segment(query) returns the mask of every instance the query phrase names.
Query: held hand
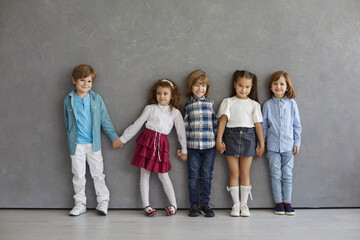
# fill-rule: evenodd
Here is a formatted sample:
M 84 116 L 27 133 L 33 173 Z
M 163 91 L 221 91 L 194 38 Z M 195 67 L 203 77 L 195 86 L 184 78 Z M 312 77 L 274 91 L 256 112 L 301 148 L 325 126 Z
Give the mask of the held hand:
M 294 156 L 298 155 L 300 150 L 300 147 L 298 146 L 294 146 L 293 150 L 294 154 Z
M 265 147 L 264 146 L 260 146 L 256 148 L 256 155 L 260 158 L 261 158 L 265 151 Z
M 187 154 L 182 154 L 180 148 L 177 152 L 178 157 L 183 161 L 187 161 Z
M 221 142 L 217 142 L 216 144 L 216 148 L 220 154 L 222 154 L 226 151 L 226 147 L 225 143 Z
M 124 147 L 123 146 L 123 144 L 119 138 L 115 140 L 114 140 L 112 144 L 112 147 L 115 149 Z
M 120 142 L 121 142 L 119 138 L 115 139 L 112 143 L 112 147 L 115 149 L 119 148 L 119 146 Z

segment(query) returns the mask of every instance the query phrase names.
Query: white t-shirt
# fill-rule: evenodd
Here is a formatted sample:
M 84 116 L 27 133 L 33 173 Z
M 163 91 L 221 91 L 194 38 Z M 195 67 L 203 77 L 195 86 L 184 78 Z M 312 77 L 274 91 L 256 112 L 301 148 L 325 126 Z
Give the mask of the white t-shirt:
M 145 107 L 140 117 L 131 125 L 125 130 L 120 139 L 124 144 L 137 134 L 146 121 L 145 127 L 149 129 L 163 134 L 168 135 L 175 124 L 176 130 L 180 144 L 182 148 L 182 153 L 187 155 L 186 140 L 186 135 L 184 123 L 183 118 L 179 110 L 173 107 L 171 112 L 170 110 L 170 106 L 163 106 L 159 104 L 152 104 Z
M 230 128 L 239 127 L 246 127 L 251 128 L 255 126 L 254 123 L 260 122 L 264 121 L 263 120 L 261 112 L 261 107 L 259 103 L 249 98 L 245 100 L 244 99 L 240 99 L 235 96 L 234 97 L 226 98 L 222 101 L 218 112 L 217 117 L 218 118 L 225 114 L 228 118 L 228 123 L 227 121 L 226 127 Z

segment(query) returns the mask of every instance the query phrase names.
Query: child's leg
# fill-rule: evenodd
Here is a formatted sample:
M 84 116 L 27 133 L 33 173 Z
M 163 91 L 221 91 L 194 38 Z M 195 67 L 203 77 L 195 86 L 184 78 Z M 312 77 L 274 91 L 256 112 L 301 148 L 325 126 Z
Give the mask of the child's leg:
M 215 148 L 214 146 L 214 148 L 203 150 L 201 150 L 202 154 L 201 155 L 201 167 L 200 171 L 201 187 L 201 192 L 200 196 L 202 205 L 203 204 L 208 204 L 210 200 L 211 188 L 212 174 L 214 166 Z
M 240 170 L 241 194 L 241 204 L 243 204 L 247 205 L 248 197 L 250 193 L 251 186 L 250 185 L 250 170 L 252 162 L 253 157 L 240 157 Z
M 173 186 L 168 174 L 169 173 L 158 173 L 158 176 L 161 182 L 162 182 L 163 188 L 169 200 L 170 204 L 174 206 L 177 210 L 177 206 L 175 194 Z
M 293 175 L 292 171 L 294 166 L 294 158 L 293 151 L 291 151 L 287 152 L 281 153 L 281 163 L 282 181 L 283 199 L 284 203 L 291 203 L 292 193 L 292 181 Z
M 141 197 L 143 205 L 143 209 L 144 208 L 150 205 L 149 200 L 149 181 L 151 172 L 143 168 L 141 168 L 140 171 L 140 189 Z
M 249 186 L 250 184 L 250 170 L 252 162 L 253 157 L 240 157 L 240 181 L 241 185 L 245 186 Z
M 282 203 L 283 201 L 282 190 L 281 181 L 282 177 L 281 164 L 281 158 L 280 153 L 269 151 L 268 150 L 266 154 L 269 161 L 269 167 L 271 175 L 272 190 L 275 203 Z
M 95 190 L 97 197 L 97 202 L 99 203 L 103 201 L 109 201 L 109 197 L 110 197 L 109 191 L 105 183 L 105 176 L 103 172 L 104 170 L 103 163 L 103 159 L 101 151 L 93 152 L 93 145 L 91 144 L 86 144 L 87 150 L 87 161 L 89 165 L 90 172 L 94 182 Z
M 240 171 L 239 158 L 234 156 L 228 156 L 226 157 L 229 169 L 229 183 L 230 187 L 227 189 L 229 190 L 234 204 L 238 204 L 240 203 L 239 194 L 239 177 Z
M 80 202 L 86 204 L 85 188 L 86 180 L 85 176 L 86 172 L 86 148 L 85 144 L 78 144 L 77 146 L 75 155 L 70 155 L 72 166 L 73 179 L 72 179 L 74 190 L 74 196 L 75 203 Z
M 189 199 L 190 203 L 200 204 L 199 203 L 199 188 L 198 183 L 200 178 L 200 174 L 201 158 L 199 150 L 189 148 L 188 151 L 188 158 L 187 162 L 188 172 L 188 183 Z

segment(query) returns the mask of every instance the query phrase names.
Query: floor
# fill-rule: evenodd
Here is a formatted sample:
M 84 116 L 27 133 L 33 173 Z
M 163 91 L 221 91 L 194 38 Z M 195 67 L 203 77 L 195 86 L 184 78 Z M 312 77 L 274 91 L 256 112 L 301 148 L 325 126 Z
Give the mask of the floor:
M 360 208 L 347 209 L 296 209 L 296 216 L 276 216 L 271 209 L 251 209 L 251 217 L 229 217 L 229 210 L 215 210 L 216 216 L 212 218 L 199 217 L 193 218 L 188 217 L 186 210 L 179 210 L 176 216 L 165 216 L 165 210 L 160 210 L 155 217 L 146 217 L 142 210 L 110 210 L 107 216 L 98 216 L 95 210 L 90 210 L 86 213 L 77 217 L 68 217 L 68 210 L 12 210 L 4 209 L 0 210 L 0 240 L 53 240 L 77 239 L 75 240 L 110 239 L 122 240 L 127 239 L 142 239 L 146 240 L 153 239 L 194 239 L 198 240 L 221 239 L 300 239 L 313 240 L 324 239 L 328 240 L 337 239 L 343 240 L 360 239 Z

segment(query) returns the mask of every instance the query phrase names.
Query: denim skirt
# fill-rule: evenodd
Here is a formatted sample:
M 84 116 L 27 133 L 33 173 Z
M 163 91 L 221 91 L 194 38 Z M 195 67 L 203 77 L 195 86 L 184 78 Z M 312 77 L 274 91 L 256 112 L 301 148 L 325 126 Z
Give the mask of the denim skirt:
M 226 126 L 225 132 L 223 138 L 223 140 L 226 146 L 226 151 L 223 153 L 228 156 L 245 157 L 251 157 L 255 156 L 256 142 L 255 128 L 238 127 L 234 128 L 227 128 Z

